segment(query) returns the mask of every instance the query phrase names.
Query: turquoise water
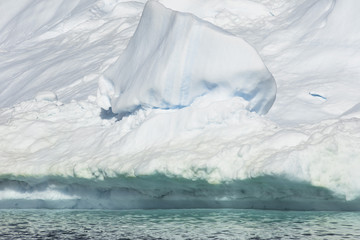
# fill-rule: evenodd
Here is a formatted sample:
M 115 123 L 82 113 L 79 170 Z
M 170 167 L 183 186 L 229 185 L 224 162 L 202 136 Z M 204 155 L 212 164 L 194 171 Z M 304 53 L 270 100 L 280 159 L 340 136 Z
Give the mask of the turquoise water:
M 0 209 L 106 209 L 110 210 L 129 209 L 185 209 L 208 208 L 221 209 L 225 208 L 250 209 L 313 211 L 360 211 L 360 198 L 349 201 L 325 188 L 314 186 L 306 182 L 291 181 L 282 176 L 264 176 L 215 184 L 202 180 L 193 180 L 167 176 L 160 174 L 132 177 L 121 175 L 100 180 L 71 177 L 51 176 L 34 177 L 28 176 L 0 176 L 0 195 L 4 197 L 0 198 Z
M 277 211 L 255 210 L 213 209 L 183 209 L 181 210 L 142 210 L 110 211 L 94 210 L 90 211 L 84 210 L 0 210 L 0 239 L 114 239 L 240 239 L 251 239 L 255 240 L 266 239 L 360 239 L 360 212 L 355 212 Z

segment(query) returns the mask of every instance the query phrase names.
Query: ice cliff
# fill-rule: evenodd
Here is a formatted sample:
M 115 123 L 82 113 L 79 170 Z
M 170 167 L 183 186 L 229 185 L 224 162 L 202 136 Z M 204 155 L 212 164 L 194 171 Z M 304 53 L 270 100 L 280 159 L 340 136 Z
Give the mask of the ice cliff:
M 266 114 L 273 104 L 276 96 L 276 85 L 274 79 L 262 61 L 256 50 L 245 41 L 221 29 L 190 14 L 173 11 L 154 1 L 149 1 L 145 6 L 140 22 L 134 35 L 130 41 L 126 49 L 116 62 L 109 68 L 99 80 L 98 103 L 102 108 L 107 109 L 111 107 L 113 112 L 117 113 L 132 112 L 140 106 L 167 109 L 189 106 L 197 97 L 202 96 L 214 91 L 221 92 L 221 96 L 231 97 L 236 96 L 241 97 L 249 102 L 247 108 L 261 114 Z
M 309 210 L 360 210 L 360 105 L 359 101 L 360 57 L 358 0 L 286 0 L 270 1 L 248 0 L 160 0 L 166 8 L 155 2 L 119 0 L 22 1 L 0 1 L 0 208 L 165 208 L 216 207 Z M 99 99 L 104 108 L 112 107 L 115 112 L 134 111 L 121 117 L 100 108 L 95 100 L 100 78 Z M 264 115 L 276 95 L 272 74 L 277 81 L 276 100 L 268 113 Z

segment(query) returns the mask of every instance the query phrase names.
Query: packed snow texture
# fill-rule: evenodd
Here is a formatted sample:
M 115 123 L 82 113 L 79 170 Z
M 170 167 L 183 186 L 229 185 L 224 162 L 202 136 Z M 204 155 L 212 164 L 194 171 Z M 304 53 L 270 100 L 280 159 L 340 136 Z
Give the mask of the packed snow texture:
M 359 101 L 360 51 L 359 16 L 356 12 L 360 3 L 356 0 L 337 1 L 333 0 L 275 0 L 206 0 L 203 6 L 201 0 L 160 0 L 164 6 L 173 10 L 189 12 L 250 43 L 256 50 L 276 80 L 277 88 L 276 100 L 266 116 L 247 110 L 249 102 L 245 99 L 218 91 L 211 91 L 194 99 L 186 107 L 169 109 L 144 107 L 121 118 L 97 106 L 98 79 L 108 74 L 107 69 L 121 59 L 138 26 L 146 1 L 85 0 L 71 1 L 0 1 L 0 207 L 39 207 L 62 208 L 90 207 L 94 208 L 151 207 L 237 207 L 303 209 L 359 209 L 360 189 L 360 105 Z M 177 16 L 211 26 L 198 19 L 182 13 L 172 13 Z
M 141 106 L 167 109 L 189 106 L 196 98 L 207 94 L 213 91 L 220 91 L 229 97 L 238 96 L 250 102 L 248 109 L 262 114 L 267 113 L 275 100 L 276 92 L 276 85 L 272 76 L 266 68 L 255 50 L 243 40 L 207 22 L 201 20 L 192 15 L 176 12 L 166 8 L 157 2 L 149 1 L 145 6 L 140 22 L 134 35 L 122 55 L 105 73 L 99 80 L 98 101 L 100 106 L 107 110 L 111 107 L 113 113 L 121 113 L 132 112 Z

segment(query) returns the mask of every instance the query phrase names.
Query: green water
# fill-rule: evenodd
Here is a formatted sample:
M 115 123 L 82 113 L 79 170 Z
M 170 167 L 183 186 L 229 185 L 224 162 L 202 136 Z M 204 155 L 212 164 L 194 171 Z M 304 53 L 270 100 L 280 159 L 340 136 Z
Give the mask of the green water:
M 296 211 L 237 210 L 231 209 L 183 209 L 181 210 L 160 210 L 106 211 L 94 210 L 90 211 L 78 210 L 0 210 L 0 239 L 112 239 L 224 239 L 251 239 L 255 240 L 266 239 L 360 239 L 360 212 L 322 212 L 310 211 L 306 212 Z

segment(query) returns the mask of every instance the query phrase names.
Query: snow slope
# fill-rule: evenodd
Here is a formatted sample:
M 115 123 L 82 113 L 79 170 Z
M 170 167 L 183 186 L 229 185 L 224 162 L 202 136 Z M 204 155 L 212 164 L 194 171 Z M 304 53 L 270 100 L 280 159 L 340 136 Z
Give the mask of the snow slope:
M 145 2 L 107 0 L 61 1 L 51 4 L 46 1 L 24 1 L 0 2 L 0 208 L 160 208 L 183 207 L 222 207 L 323 210 L 359 210 L 360 202 L 360 152 L 359 61 L 359 35 L 356 29 L 359 17 L 356 11 L 357 1 L 313 0 L 268 1 L 264 0 L 208 0 L 203 6 L 201 1 L 177 1 L 165 0 L 159 1 L 170 9 L 189 12 L 245 40 L 253 46 L 275 79 L 277 86 L 276 102 L 265 116 L 247 110 L 248 101 L 219 91 L 212 91 L 195 99 L 182 108 L 166 109 L 143 106 L 133 113 L 119 117 L 98 107 L 95 97 L 99 80 L 111 65 L 120 60 L 138 25 Z
M 113 3 L 104 1 L 58 1 L 20 1 L 2 1 L 0 7 L 1 23 L 0 34 L 3 39 L 0 44 L 0 80 L 0 107 L 8 107 L 16 103 L 34 98 L 38 91 L 54 91 L 60 99 L 68 102 L 72 100 L 86 99 L 88 95 L 96 94 L 98 76 L 118 57 L 120 52 L 126 47 L 127 42 L 135 30 L 143 5 L 136 2 Z

